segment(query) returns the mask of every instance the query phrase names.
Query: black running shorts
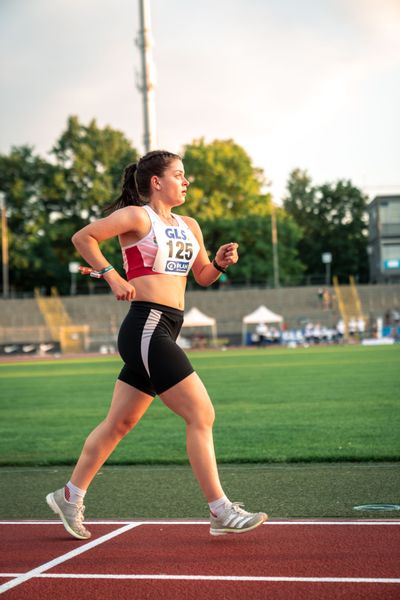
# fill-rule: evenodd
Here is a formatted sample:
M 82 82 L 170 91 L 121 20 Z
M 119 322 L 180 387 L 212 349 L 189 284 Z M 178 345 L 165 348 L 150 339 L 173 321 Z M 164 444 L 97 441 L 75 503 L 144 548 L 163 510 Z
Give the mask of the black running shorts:
M 176 342 L 179 333 L 183 322 L 183 311 L 159 304 L 141 301 L 134 301 L 120 328 L 118 339 L 118 350 L 125 364 L 117 378 L 151 396 L 162 393 L 181 381 L 194 371 L 186 355 Z

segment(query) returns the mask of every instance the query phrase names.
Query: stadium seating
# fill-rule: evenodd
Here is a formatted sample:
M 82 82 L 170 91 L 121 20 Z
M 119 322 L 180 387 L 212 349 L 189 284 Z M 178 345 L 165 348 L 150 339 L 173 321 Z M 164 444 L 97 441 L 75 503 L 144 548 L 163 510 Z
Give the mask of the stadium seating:
M 308 320 L 329 327 L 334 327 L 339 319 L 339 313 L 334 297 L 330 309 L 323 309 L 319 300 L 317 287 L 307 287 L 272 289 L 251 288 L 239 289 L 226 287 L 219 290 L 208 289 L 188 290 L 186 300 L 186 310 L 195 306 L 208 315 L 216 318 L 219 336 L 228 337 L 235 343 L 240 343 L 243 317 L 263 304 L 276 313 L 283 315 L 285 324 L 288 329 L 302 327 Z M 127 303 L 115 301 L 111 294 L 61 297 L 73 325 L 89 325 L 90 349 L 97 350 L 101 345 L 114 344 L 119 326 L 128 310 Z M 52 338 L 34 298 L 21 299 L 0 300 L 0 344 L 22 343 L 48 343 Z M 388 310 L 400 307 L 400 285 L 359 285 L 358 289 L 363 308 L 364 314 L 371 318 L 383 317 Z

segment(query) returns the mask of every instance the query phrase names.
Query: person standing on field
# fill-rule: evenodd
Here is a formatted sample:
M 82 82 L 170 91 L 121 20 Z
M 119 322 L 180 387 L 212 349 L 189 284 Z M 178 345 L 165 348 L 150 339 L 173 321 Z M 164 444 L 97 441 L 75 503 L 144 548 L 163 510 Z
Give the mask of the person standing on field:
M 156 394 L 168 408 L 184 419 L 186 426 L 187 451 L 191 467 L 210 508 L 210 534 L 217 535 L 248 532 L 267 520 L 266 513 L 248 513 L 239 504 L 228 499 L 220 483 L 214 449 L 212 429 L 214 418 L 214 409 L 205 387 L 184 352 L 176 343 L 183 321 L 186 282 L 190 269 L 200 286 L 208 286 L 215 282 L 228 267 L 238 262 L 237 243 L 226 243 L 218 249 L 212 262 L 208 258 L 200 228 L 195 219 L 171 213 L 172 209 L 184 204 L 189 184 L 181 158 L 177 155 L 166 151 L 152 151 L 125 169 L 121 196 L 108 208 L 110 215 L 88 225 L 74 234 L 72 241 L 78 251 L 93 270 L 92 274 L 105 279 L 117 300 L 131 302 L 130 309 L 118 333 L 118 348 L 124 364 L 116 382 L 109 412 L 103 421 L 89 434 L 70 479 L 65 487 L 47 495 L 46 500 L 51 509 L 60 516 L 67 531 L 79 540 L 92 536 L 83 523 L 84 509 L 83 500 L 91 481 L 120 441 L 137 423 L 147 410 Z M 122 278 L 102 254 L 99 244 L 115 236 L 119 238 L 127 279 Z

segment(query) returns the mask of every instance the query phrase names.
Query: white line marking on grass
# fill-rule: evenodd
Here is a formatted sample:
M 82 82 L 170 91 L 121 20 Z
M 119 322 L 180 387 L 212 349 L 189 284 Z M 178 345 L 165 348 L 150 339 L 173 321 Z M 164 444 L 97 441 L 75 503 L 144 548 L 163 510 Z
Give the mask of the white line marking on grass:
M 361 525 L 363 526 L 368 525 L 372 526 L 389 525 L 400 525 L 400 520 L 386 520 L 378 521 L 374 520 L 366 521 L 362 520 L 348 521 L 313 521 L 301 520 L 295 521 L 275 520 L 271 520 L 263 523 L 264 526 L 270 526 L 274 525 L 283 526 L 332 526 L 346 526 L 350 525 L 355 526 Z M 153 521 L 143 521 L 142 525 L 210 525 L 208 520 L 201 521 L 155 520 Z M 88 520 L 86 523 L 90 523 Z
M 206 581 L 226 581 L 249 582 L 291 582 L 326 583 L 357 583 L 380 584 L 400 584 L 400 578 L 375 578 L 353 577 L 311 577 L 281 576 L 229 576 L 207 575 L 185 575 L 163 574 L 93 574 L 51 573 L 39 573 L 31 576 L 30 578 L 41 579 L 67 579 L 110 580 L 162 580 L 167 581 L 171 580 Z M 7 574 L 3 576 L 11 576 L 11 574 Z
M 140 521 L 136 523 L 130 523 L 96 539 L 82 546 L 80 546 L 69 552 L 58 557 L 31 570 L 0 586 L 0 594 L 9 590 L 41 574 L 45 571 L 52 568 L 93 548 L 142 524 Z
M 295 526 L 355 526 L 400 526 L 400 519 L 391 519 L 377 520 L 377 519 L 353 520 L 274 520 L 265 521 L 264 526 L 270 526 L 274 525 Z M 132 524 L 136 526 L 137 524 L 144 525 L 209 525 L 209 519 L 199 520 L 191 520 L 142 520 L 139 522 L 135 521 L 117 520 L 85 520 L 85 524 L 90 525 L 117 525 Z M 61 520 L 22 520 L 18 521 L 8 520 L 6 521 L 0 521 L 0 525 L 62 525 Z

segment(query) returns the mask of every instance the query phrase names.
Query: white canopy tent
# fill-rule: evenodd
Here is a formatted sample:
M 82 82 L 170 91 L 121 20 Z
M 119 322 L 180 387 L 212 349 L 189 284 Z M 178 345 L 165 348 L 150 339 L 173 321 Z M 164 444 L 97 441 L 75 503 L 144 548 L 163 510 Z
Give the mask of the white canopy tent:
M 263 305 L 261 305 L 253 312 L 245 316 L 242 321 L 242 343 L 244 346 L 246 342 L 247 326 L 249 324 L 257 324 L 261 323 L 268 324 L 281 324 L 283 321 L 283 317 L 273 312 Z
M 197 308 L 193 306 L 188 312 L 184 314 L 184 321 L 182 327 L 186 327 L 190 328 L 197 327 L 211 327 L 211 334 L 213 342 L 215 343 L 217 338 L 217 332 L 216 319 L 208 316 L 203 313 Z

